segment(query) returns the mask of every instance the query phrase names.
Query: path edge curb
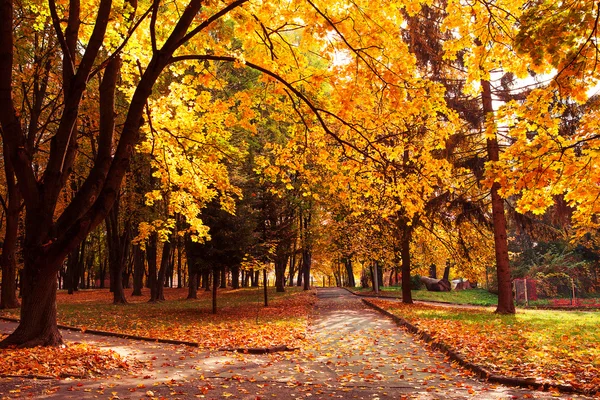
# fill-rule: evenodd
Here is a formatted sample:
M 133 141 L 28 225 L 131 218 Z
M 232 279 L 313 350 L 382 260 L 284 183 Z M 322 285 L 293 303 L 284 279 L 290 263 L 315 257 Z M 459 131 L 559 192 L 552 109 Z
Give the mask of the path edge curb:
M 120 338 L 140 341 L 178 345 L 182 345 L 192 347 L 201 348 L 200 343 L 171 339 L 153 338 L 114 332 L 75 327 L 61 324 L 56 324 L 59 329 L 91 334 L 99 336 Z M 205 349 L 211 351 L 218 351 L 235 352 L 251 354 L 268 354 L 281 352 L 298 350 L 300 348 L 290 347 L 286 345 L 282 345 L 278 346 L 253 348 L 227 348 Z M 19 323 L 19 319 L 16 318 L 0 316 L 0 320 Z
M 395 315 L 388 311 L 374 304 L 367 299 L 361 298 L 362 302 L 368 306 L 392 319 L 396 323 L 429 344 L 432 348 L 448 355 L 451 360 L 457 363 L 466 369 L 476 374 L 480 379 L 484 379 L 492 383 L 502 384 L 508 386 L 526 388 L 533 388 L 537 390 L 557 390 L 563 393 L 569 393 L 585 395 L 594 395 L 600 392 L 599 390 L 584 391 L 570 385 L 547 382 L 539 382 L 532 379 L 513 377 L 498 374 L 494 374 L 481 366 L 468 361 L 461 355 L 445 344 L 435 339 L 429 334 L 423 331 L 416 326 L 404 319 Z

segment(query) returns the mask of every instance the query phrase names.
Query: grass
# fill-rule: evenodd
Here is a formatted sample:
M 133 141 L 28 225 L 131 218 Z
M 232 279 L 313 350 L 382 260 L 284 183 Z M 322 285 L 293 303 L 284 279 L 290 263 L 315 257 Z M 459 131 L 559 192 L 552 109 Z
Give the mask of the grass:
M 83 290 L 71 295 L 61 291 L 57 297 L 58 320 L 60 324 L 78 327 L 84 329 L 94 329 L 161 339 L 175 339 L 194 342 L 205 348 L 265 347 L 279 345 L 297 346 L 299 341 L 303 340 L 307 326 L 308 316 L 314 297 L 311 292 L 304 292 L 295 287 L 286 289 L 285 293 L 276 293 L 273 287 L 269 291 L 269 307 L 263 307 L 262 288 L 242 289 L 235 290 L 227 289 L 218 290 L 218 314 L 211 314 L 211 292 L 198 291 L 198 300 L 186 300 L 187 289 L 165 289 L 165 296 L 168 301 L 148 304 L 148 293 L 142 297 L 128 297 L 129 305 L 113 305 L 111 294 L 107 289 Z M 18 310 L 3 311 L 0 315 L 18 317 Z
M 534 377 L 547 381 L 571 384 L 576 387 L 589 390 L 600 389 L 600 332 L 597 328 L 600 323 L 600 313 L 547 310 L 519 310 L 516 315 L 499 315 L 483 310 L 469 310 L 454 308 L 419 305 L 410 306 L 383 300 L 373 300 L 376 304 L 405 319 L 432 335 L 436 339 L 455 349 L 470 361 L 481 365 L 496 373 L 506 374 L 511 376 Z
M 444 292 L 432 292 L 425 290 L 418 290 L 412 291 L 413 300 L 432 301 L 438 301 L 459 304 L 463 304 L 487 306 L 492 306 L 497 305 L 498 298 L 497 295 L 491 293 L 484 289 L 472 289 L 467 290 Z
M 445 302 L 459 304 L 487 306 L 493 306 L 497 304 L 497 295 L 491 293 L 483 289 L 474 289 L 457 291 L 443 292 L 431 292 L 424 289 L 412 291 L 413 300 Z M 401 297 L 401 287 L 384 287 L 380 291 L 380 295 L 388 297 Z M 373 289 L 354 288 L 353 291 L 361 293 L 370 293 Z

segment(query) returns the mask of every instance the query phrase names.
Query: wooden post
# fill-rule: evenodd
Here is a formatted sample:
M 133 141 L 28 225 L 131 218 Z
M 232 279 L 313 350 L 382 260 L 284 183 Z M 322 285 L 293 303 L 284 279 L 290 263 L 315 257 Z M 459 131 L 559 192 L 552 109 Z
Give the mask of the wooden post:
M 526 306 L 530 305 L 528 303 L 528 299 L 527 282 L 527 278 L 525 278 L 524 281 L 524 288 L 525 304 Z

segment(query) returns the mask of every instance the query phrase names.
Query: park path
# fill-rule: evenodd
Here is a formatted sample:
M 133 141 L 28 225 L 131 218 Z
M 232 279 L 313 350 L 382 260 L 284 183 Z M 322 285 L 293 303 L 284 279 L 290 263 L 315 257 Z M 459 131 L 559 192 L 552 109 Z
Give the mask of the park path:
M 0 399 L 26 397 L 61 399 L 139 399 L 143 398 L 190 399 L 196 398 L 215 399 L 229 398 L 254 400 L 271 398 L 288 399 L 300 398 L 377 399 L 482 399 L 558 398 L 547 393 L 487 384 L 470 377 L 468 373 L 447 362 L 440 353 L 433 351 L 377 312 L 365 306 L 360 299 L 343 289 L 327 288 L 316 291 L 318 299 L 311 319 L 308 347 L 298 351 L 261 355 L 253 355 L 203 350 L 182 346 L 130 340 L 64 331 L 63 335 L 67 342 L 85 342 L 116 351 L 139 367 L 133 371 L 90 379 L 39 380 L 15 378 L 0 378 Z M 0 332 L 7 333 L 15 328 L 15 323 L 0 321 Z M 565 395 L 561 398 L 585 398 Z

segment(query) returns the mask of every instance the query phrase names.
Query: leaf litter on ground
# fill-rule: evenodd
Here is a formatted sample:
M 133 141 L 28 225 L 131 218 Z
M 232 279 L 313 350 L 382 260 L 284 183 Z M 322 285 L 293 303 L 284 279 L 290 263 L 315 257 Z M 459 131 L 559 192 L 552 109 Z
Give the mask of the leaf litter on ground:
M 514 316 L 497 315 L 485 310 L 475 310 L 424 305 L 406 305 L 399 302 L 378 299 L 371 302 L 406 320 L 429 334 L 436 340 L 445 344 L 463 356 L 469 361 L 482 366 L 494 373 L 523 378 L 534 378 L 539 381 L 570 385 L 583 390 L 593 391 L 600 389 L 600 332 L 596 329 L 600 321 L 600 313 L 533 310 L 520 311 Z

